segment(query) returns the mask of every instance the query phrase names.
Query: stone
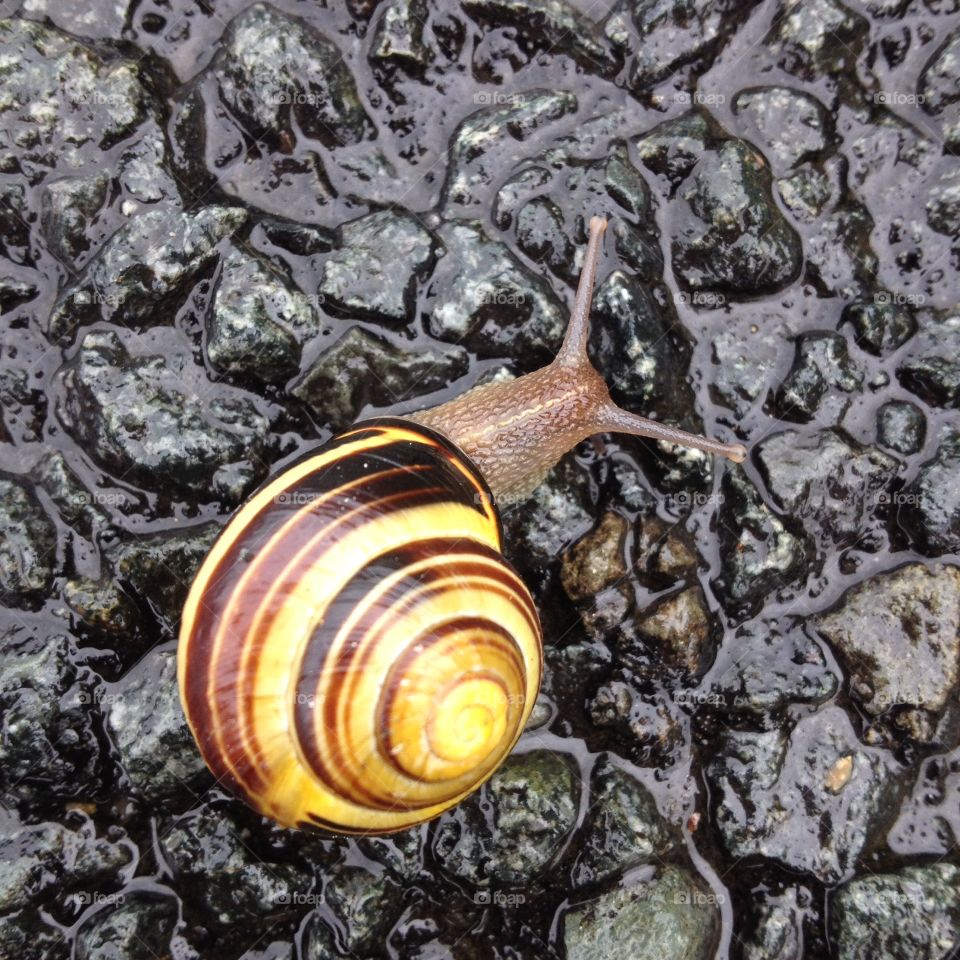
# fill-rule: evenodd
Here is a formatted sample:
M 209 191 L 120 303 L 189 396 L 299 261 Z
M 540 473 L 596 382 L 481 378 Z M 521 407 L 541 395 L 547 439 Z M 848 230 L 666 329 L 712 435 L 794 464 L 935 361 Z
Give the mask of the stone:
M 69 956 L 70 947 L 61 930 L 36 919 L 27 910 L 0 916 L 0 948 L 6 956 L 17 957 L 21 960 L 50 960 L 56 958 Z
M 867 208 L 853 201 L 848 202 L 819 218 L 816 223 L 817 229 L 805 242 L 806 276 L 823 297 L 835 296 L 847 301 L 860 300 L 875 284 L 880 262 L 870 244 L 876 225 Z
M 676 831 L 660 816 L 655 800 L 648 790 L 624 768 L 616 764 L 610 756 L 604 756 L 595 765 L 591 780 L 592 811 L 588 827 L 584 831 L 583 845 L 573 868 L 573 881 L 578 886 L 599 884 L 641 864 L 662 862 L 676 851 L 679 841 Z
M 567 324 L 568 312 L 541 278 L 530 273 L 520 264 L 505 245 L 489 238 L 479 223 L 454 221 L 442 225 L 438 231 L 445 250 L 434 271 L 431 286 L 437 292 L 427 323 L 428 332 L 438 339 L 463 345 L 483 357 L 523 356 L 529 364 L 538 365 L 552 359 L 561 342 Z
M 840 707 L 827 707 L 798 721 L 791 733 L 778 728 L 768 732 L 732 731 L 725 735 L 716 758 L 707 767 L 707 777 L 719 799 L 716 819 L 727 854 L 735 859 L 758 856 L 774 861 L 787 870 L 808 873 L 825 883 L 835 883 L 850 877 L 861 854 L 878 837 L 891 808 L 895 784 L 893 765 L 884 752 L 863 746 L 856 737 L 849 719 Z M 850 773 L 837 788 L 836 765 L 851 756 Z
M 684 718 L 672 699 L 658 689 L 654 692 L 647 692 L 650 682 L 650 676 L 635 678 L 628 668 L 616 672 L 591 695 L 587 703 L 588 718 L 596 727 L 610 728 L 627 746 L 627 757 L 639 766 L 664 769 L 676 764 L 686 744 Z
M 298 372 L 302 345 L 319 332 L 319 319 L 307 296 L 293 286 L 276 268 L 238 248 L 224 258 L 212 309 L 207 316 L 206 341 L 207 356 L 215 368 L 226 373 L 266 384 L 282 384 Z
M 545 872 L 562 849 L 576 822 L 579 789 L 569 764 L 554 752 L 541 750 L 509 756 L 482 789 L 480 795 L 474 795 L 442 816 L 435 832 L 434 854 L 441 866 L 452 875 L 475 886 L 529 884 Z
M 837 395 L 858 393 L 863 381 L 863 374 L 849 356 L 846 340 L 842 335 L 833 333 L 811 333 L 798 336 L 793 365 L 774 396 L 774 406 L 781 419 L 799 422 L 808 422 L 816 417 L 818 423 L 837 422 L 849 405 L 849 399 Z
M 831 698 L 840 686 L 839 678 L 830 670 L 821 646 L 793 624 L 780 624 L 775 621 L 760 620 L 744 624 L 721 646 L 715 663 L 702 684 L 725 713 L 731 710 L 748 712 L 764 720 L 782 715 L 792 704 L 820 704 Z
M 90 797 L 98 788 L 102 758 L 99 740 L 99 702 L 102 692 L 97 676 L 79 660 L 75 641 L 63 634 L 53 634 L 45 624 L 18 617 L 0 630 L 0 792 L 8 804 L 19 803 L 35 817 L 41 805 L 52 804 L 61 809 L 59 801 Z
M 406 324 L 414 319 L 416 281 L 428 270 L 433 258 L 433 244 L 430 234 L 409 214 L 392 210 L 376 212 L 346 224 L 341 229 L 341 244 L 326 258 L 319 287 L 325 308 L 331 306 L 353 317 L 365 317 L 392 325 Z
M 933 556 L 960 551 L 960 485 L 956 483 L 957 472 L 960 467 L 960 433 L 947 432 L 932 458 L 921 464 L 915 479 L 898 494 L 897 500 L 900 505 L 898 519 L 901 526 L 912 540 L 927 554 Z
M 58 259 L 74 271 L 81 266 L 91 248 L 91 239 L 88 235 L 88 230 L 107 201 L 109 178 L 102 171 L 87 177 L 66 177 L 46 182 L 42 201 L 44 233 L 51 251 Z
M 673 303 L 665 289 L 642 284 L 623 271 L 616 270 L 607 277 L 595 293 L 589 355 L 597 368 L 602 372 L 618 402 L 631 411 L 647 414 L 671 415 L 678 420 L 695 418 L 692 395 L 686 382 L 690 351 L 686 335 L 677 317 Z
M 950 753 L 935 755 L 924 760 L 910 794 L 901 807 L 898 819 L 888 834 L 887 844 L 894 853 L 901 856 L 911 856 L 930 854 L 941 857 L 955 851 L 960 843 L 960 810 L 956 801 L 960 788 L 960 748 L 954 748 Z
M 944 565 L 909 564 L 890 573 L 871 577 L 845 593 L 837 609 L 814 619 L 815 626 L 840 655 L 849 676 L 851 694 L 871 717 L 888 717 L 893 728 L 921 741 L 931 739 L 935 717 L 943 711 L 951 694 L 960 679 L 960 569 Z
M 880 407 L 877 414 L 877 433 L 878 441 L 881 445 L 906 456 L 918 453 L 923 447 L 926 437 L 926 420 L 921 410 L 913 403 L 898 401 L 889 401 Z
M 351 167 L 350 149 L 375 137 L 375 127 L 363 106 L 355 80 L 339 46 L 306 21 L 283 13 L 267 3 L 255 3 L 232 18 L 212 60 L 177 97 L 171 128 L 182 179 L 201 188 L 217 185 L 228 195 L 255 206 L 273 216 L 288 217 L 293 210 L 301 223 L 330 225 L 332 202 L 341 190 L 352 195 L 354 188 L 375 194 L 395 180 L 390 175 L 384 184 L 369 182 L 370 162 L 359 161 L 367 172 L 361 177 Z M 379 151 L 367 147 L 363 152 L 384 170 L 394 173 Z M 247 148 L 252 140 L 260 145 L 255 151 Z M 322 160 L 316 144 L 324 148 Z
M 4 67 L 0 79 L 0 112 L 9 135 L 0 151 L 0 171 L 20 173 L 34 184 L 44 179 L 53 169 L 75 174 L 85 166 L 95 171 L 100 153 L 125 139 L 147 122 L 152 105 L 140 79 L 136 62 L 123 59 L 102 59 L 94 50 L 58 30 L 30 20 L 11 17 L 0 22 L 0 46 L 3 50 Z
M 248 136 L 258 137 L 268 130 L 275 135 L 284 130 L 295 136 L 300 130 L 307 139 L 321 141 L 327 148 L 362 142 L 371 136 L 372 125 L 361 104 L 354 79 L 335 44 L 304 21 L 284 14 L 266 3 L 255 3 L 231 20 L 218 52 L 206 70 L 218 97 Z
M 810 541 L 795 523 L 771 510 L 764 502 L 756 488 L 741 470 L 731 470 L 724 475 L 721 489 L 723 498 L 717 517 L 721 554 L 720 575 L 713 583 L 729 609 L 742 614 L 759 610 L 768 596 L 800 583 L 805 578 L 813 553 Z
M 625 143 L 615 141 L 607 147 L 606 155 L 595 159 L 581 157 L 582 140 L 560 137 L 553 141 L 557 145 L 523 166 L 500 187 L 495 199 L 493 219 L 502 230 L 515 227 L 518 246 L 534 262 L 544 263 L 556 276 L 575 286 L 579 275 L 578 259 L 587 235 L 586 226 L 593 215 L 608 218 L 608 233 L 621 260 L 640 281 L 658 282 L 663 272 L 663 261 L 649 187 L 632 161 Z M 565 202 L 559 205 L 552 197 L 561 192 Z
M 801 265 L 801 245 L 798 235 L 783 218 L 772 198 L 770 171 L 762 156 L 744 141 L 733 139 L 714 123 L 694 112 L 660 125 L 640 140 L 636 146 L 642 160 L 654 172 L 667 176 L 685 203 L 672 205 L 672 252 L 674 272 L 683 289 L 740 297 L 781 289 L 798 275 Z
M 113 236 L 90 262 L 80 278 L 63 293 L 51 313 L 48 330 L 51 337 L 61 343 L 70 342 L 78 328 L 100 320 L 138 327 L 171 322 L 179 305 L 186 299 L 195 278 L 214 261 L 219 241 L 235 232 L 246 219 L 246 212 L 239 208 L 210 206 L 203 208 L 195 214 L 154 210 L 139 215 Z
M 757 446 L 755 456 L 766 485 L 778 509 L 801 521 L 810 532 L 827 542 L 838 544 L 856 542 L 861 549 L 875 549 L 884 535 L 876 515 L 878 508 L 886 504 L 889 498 L 887 491 L 898 472 L 898 462 L 875 447 L 861 445 L 839 430 L 823 430 L 812 436 L 803 436 L 798 431 L 789 430 L 769 436 Z
M 28 487 L 12 478 L 0 478 L 0 600 L 8 604 L 29 606 L 45 598 L 60 564 L 57 554 L 58 540 L 54 524 L 35 496 Z
M 576 6 L 563 0 L 466 0 L 462 8 L 476 20 L 501 26 L 507 23 L 514 28 L 526 47 L 552 54 L 563 53 L 573 58 L 587 71 L 607 76 L 616 72 L 619 63 L 595 24 L 578 10 Z
M 460 124 L 454 133 L 450 145 L 450 162 L 444 192 L 445 204 L 468 208 L 477 206 L 482 189 L 490 184 L 501 162 L 500 154 L 505 150 L 513 151 L 515 142 L 528 140 L 541 128 L 577 110 L 577 99 L 572 93 L 546 90 L 533 90 L 507 97 L 505 102 L 498 101 L 475 112 Z M 476 94 L 475 102 L 486 103 L 493 101 L 491 94 Z
M 122 338 L 111 330 L 86 333 L 78 352 L 59 373 L 57 415 L 66 430 L 97 462 L 120 478 L 166 492 L 236 502 L 265 473 L 269 424 L 259 402 L 251 395 L 230 386 L 211 384 L 180 340 L 166 341 L 167 350 L 156 354 L 163 341 Z
M 872 300 L 850 304 L 844 309 L 842 321 L 852 325 L 858 345 L 877 356 L 883 356 L 899 348 L 915 333 L 917 327 L 913 312 L 907 305 L 899 302 L 888 293 L 877 293 Z
M 424 26 L 428 16 L 428 10 L 425 0 L 393 0 L 385 6 L 375 29 L 370 56 L 371 61 L 383 65 L 395 65 L 421 75 L 433 58 L 432 52 L 423 41 Z
M 148 603 L 156 614 L 167 619 L 168 624 L 172 626 L 178 623 L 190 584 L 222 527 L 217 521 L 189 526 L 183 525 L 180 529 L 156 534 L 117 540 L 106 552 L 115 577 L 144 602 Z
M 575 247 L 566 232 L 563 214 L 559 207 L 547 197 L 535 197 L 524 205 L 516 214 L 516 231 L 518 246 L 533 262 L 545 264 L 555 275 L 570 277 L 573 272 L 571 268 L 575 259 Z
M 114 579 L 104 578 L 96 580 L 86 577 L 79 577 L 66 581 L 63 588 L 63 599 L 80 624 L 96 637 L 98 644 L 104 644 L 114 649 L 123 660 L 134 659 L 141 653 L 146 643 L 144 621 L 135 602 Z
M 136 895 L 119 894 L 117 900 L 98 912 L 81 926 L 77 935 L 76 960 L 99 960 L 103 958 L 122 957 L 131 960 L 150 960 L 167 952 L 172 932 L 177 921 L 177 903 L 173 897 L 158 899 L 145 893 Z
M 926 205 L 927 222 L 932 229 L 943 235 L 953 237 L 960 235 L 960 180 L 956 170 L 950 170 L 931 188 Z
M 960 30 L 954 30 L 943 42 L 930 58 L 921 72 L 918 83 L 918 93 L 922 98 L 921 105 L 926 112 L 933 115 L 939 115 L 950 105 L 960 99 L 960 87 L 957 83 L 958 70 L 960 70 Z
M 823 105 L 811 95 L 785 87 L 753 87 L 737 94 L 733 102 L 734 112 L 747 139 L 759 145 L 769 162 L 774 176 L 783 177 L 805 160 L 817 156 L 826 146 L 830 128 L 827 112 Z
M 782 177 L 776 181 L 777 189 L 784 204 L 798 223 L 813 224 L 820 218 L 828 204 L 835 194 L 834 185 L 828 175 L 819 166 L 812 163 L 804 163 L 798 167 L 793 175 Z
M 949 313 L 942 315 L 924 312 L 919 319 L 919 329 L 897 370 L 897 377 L 903 386 L 933 406 L 960 407 L 960 313 Z
M 712 399 L 732 411 L 738 420 L 743 418 L 765 394 L 769 381 L 777 369 L 789 331 L 785 323 L 776 318 L 770 318 L 770 322 L 762 327 L 756 324 L 729 322 L 712 340 L 712 365 L 709 389 Z
M 369 332 L 363 327 L 353 326 L 310 364 L 307 372 L 289 387 L 291 394 L 309 405 L 323 421 L 335 428 L 342 428 L 352 423 L 367 406 L 389 406 L 431 393 L 468 372 L 469 364 L 468 355 L 461 346 L 445 345 L 414 350 L 395 345 L 393 341 Z
M 507 558 L 522 568 L 534 563 L 549 564 L 561 556 L 565 547 L 574 542 L 594 525 L 588 475 L 578 468 L 572 457 L 567 455 L 546 477 L 528 497 L 514 503 L 505 503 L 503 508 L 518 507 L 506 513 L 504 522 L 506 529 L 505 544 Z
M 642 0 L 632 0 L 629 6 L 638 37 L 630 41 L 636 53 L 630 69 L 629 82 L 631 89 L 639 93 L 650 91 L 684 68 L 689 71 L 690 80 L 709 69 L 728 38 L 756 4 L 751 0 L 738 6 L 730 6 L 711 0 L 694 0 L 690 4 L 652 3 Z M 688 94 L 683 102 L 691 102 Z
M 180 703 L 175 650 L 152 650 L 125 676 L 117 693 L 105 698 L 106 726 L 124 771 L 133 791 L 150 803 L 158 804 L 177 797 L 193 798 L 202 784 L 206 768 L 195 744 Z
M 653 610 L 645 611 L 636 620 L 636 628 L 640 636 L 652 643 L 666 664 L 679 669 L 685 677 L 692 678 L 702 675 L 708 667 L 714 652 L 714 645 L 711 640 L 712 620 L 706 608 L 703 592 L 697 585 L 676 593 L 657 603 Z
M 402 888 L 383 870 L 375 872 L 358 866 L 340 866 L 331 869 L 325 878 L 323 890 L 323 901 L 338 922 L 341 946 L 350 955 L 373 955 L 383 943 L 402 910 Z
M 627 522 L 618 514 L 608 511 L 601 518 L 596 527 L 570 547 L 564 554 L 560 573 L 562 585 L 568 597 L 575 601 L 588 601 L 607 588 L 618 586 L 627 576 L 624 554 L 624 543 L 627 531 Z
M 182 817 L 160 837 L 160 845 L 176 880 L 181 883 L 194 882 L 196 891 L 195 904 L 216 927 L 223 929 L 261 921 L 289 909 L 296 903 L 306 903 L 312 879 L 306 873 L 291 863 L 278 863 L 258 857 L 242 836 L 238 825 L 221 812 L 205 807 Z
M 830 924 L 836 933 L 837 960 L 858 960 L 870 956 L 900 956 L 924 960 L 939 960 L 948 956 L 960 938 L 960 869 L 954 864 L 940 863 L 926 866 L 912 866 L 893 873 L 876 873 L 852 880 L 833 896 Z
M 602 960 L 614 956 L 628 956 L 635 960 L 707 960 L 712 954 L 714 942 L 720 927 L 717 894 L 706 892 L 688 872 L 668 865 L 659 870 L 651 877 L 614 890 L 568 910 L 563 917 L 563 940 L 568 960 Z
M 855 75 L 856 68 L 869 33 L 868 21 L 836 0 L 812 0 L 807 3 L 789 9 L 783 17 L 778 18 L 768 40 L 782 68 L 807 81 L 823 76 L 840 78 Z
M 757 918 L 755 929 L 749 937 L 743 941 L 743 960 L 788 960 L 802 955 L 804 942 L 804 911 L 798 902 L 799 898 L 796 888 L 791 888 L 781 896 L 764 896 L 756 912 Z
M 108 525 L 108 519 L 103 512 L 97 498 L 87 490 L 60 451 L 51 451 L 38 463 L 37 472 L 39 484 L 56 507 L 61 519 L 77 532 L 88 539 L 94 539 L 95 533 L 105 529 Z
M 116 842 L 96 836 L 91 823 L 87 822 L 77 831 L 56 823 L 22 824 L 14 813 L 5 813 L 0 822 L 0 908 L 4 913 L 32 905 L 51 890 L 64 890 L 84 884 L 99 883 L 105 885 L 115 884 L 134 857 L 130 842 Z

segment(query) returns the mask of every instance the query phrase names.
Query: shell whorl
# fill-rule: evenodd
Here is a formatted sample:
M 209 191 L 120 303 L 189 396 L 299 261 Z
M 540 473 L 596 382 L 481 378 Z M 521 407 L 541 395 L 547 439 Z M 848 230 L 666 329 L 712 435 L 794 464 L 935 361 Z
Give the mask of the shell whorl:
M 257 492 L 224 529 L 194 580 L 184 611 L 178 661 L 181 696 L 188 720 L 206 762 L 218 779 L 258 810 L 285 825 L 312 825 L 344 832 L 389 833 L 432 818 L 479 787 L 513 747 L 532 708 L 541 681 L 542 653 L 539 621 L 529 590 L 501 555 L 501 527 L 485 484 L 473 464 L 437 433 L 410 421 L 383 419 L 359 424 L 292 466 Z

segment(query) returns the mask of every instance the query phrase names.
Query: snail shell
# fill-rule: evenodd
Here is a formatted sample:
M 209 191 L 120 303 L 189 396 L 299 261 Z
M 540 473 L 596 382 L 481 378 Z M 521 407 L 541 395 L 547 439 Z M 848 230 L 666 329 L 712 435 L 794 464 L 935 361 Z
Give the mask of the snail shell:
M 199 571 L 184 611 L 179 656 L 180 686 L 187 717 L 205 760 L 216 777 L 255 808 L 285 825 L 312 825 L 342 832 L 389 832 L 432 818 L 483 783 L 514 745 L 536 700 L 543 664 L 538 615 L 526 586 L 501 555 L 502 533 L 487 485 L 472 462 L 435 431 L 406 420 L 379 419 L 357 425 L 291 467 L 255 494 L 224 530 Z

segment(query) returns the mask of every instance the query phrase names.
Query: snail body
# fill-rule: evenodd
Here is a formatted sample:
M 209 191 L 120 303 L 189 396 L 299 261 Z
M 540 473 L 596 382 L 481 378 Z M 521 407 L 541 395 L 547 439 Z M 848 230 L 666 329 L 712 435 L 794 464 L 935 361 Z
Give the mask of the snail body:
M 586 355 L 589 305 L 605 222 L 594 217 L 575 307 L 562 349 L 550 366 L 508 383 L 484 385 L 438 407 L 408 417 L 365 420 L 303 457 L 255 493 L 222 531 L 194 580 L 184 610 L 177 658 L 183 709 L 206 762 L 219 781 L 260 812 L 287 826 L 311 826 L 346 833 L 389 833 L 431 819 L 475 790 L 493 773 L 518 740 L 536 699 L 542 671 L 542 636 L 535 605 L 523 581 L 504 558 L 497 500 L 530 492 L 567 450 L 594 432 L 619 431 L 655 437 L 742 460 L 744 448 L 693 436 L 618 409 Z

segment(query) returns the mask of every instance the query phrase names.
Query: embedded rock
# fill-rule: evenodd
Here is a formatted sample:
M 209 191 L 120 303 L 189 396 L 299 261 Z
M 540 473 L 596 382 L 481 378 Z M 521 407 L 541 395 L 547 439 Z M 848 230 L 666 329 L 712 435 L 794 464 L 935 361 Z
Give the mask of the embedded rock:
M 441 346 L 415 350 L 402 347 L 359 326 L 353 326 L 313 361 L 306 373 L 291 388 L 291 393 L 306 403 L 327 423 L 338 429 L 351 424 L 366 406 L 389 406 L 432 392 L 468 372 L 467 352 L 460 346 Z
M 246 219 L 246 212 L 238 207 L 205 207 L 195 214 L 157 210 L 146 212 L 132 220 L 109 240 L 75 283 L 63 294 L 52 312 L 49 323 L 49 336 L 63 343 L 71 340 L 77 329 L 101 319 L 127 326 L 144 326 L 160 323 L 172 323 L 178 307 L 188 296 L 192 282 L 214 261 L 219 241 L 235 232 Z
M 814 619 L 815 626 L 839 653 L 850 676 L 850 691 L 871 717 L 882 717 L 893 712 L 892 726 L 921 741 L 931 738 L 933 721 L 944 708 L 960 677 L 960 569 L 952 566 L 910 564 L 890 573 L 874 576 L 846 592 L 837 610 Z
M 513 256 L 505 245 L 489 239 L 479 223 L 454 221 L 443 225 L 438 231 L 446 251 L 435 268 L 431 285 L 437 293 L 427 323 L 428 331 L 438 339 L 463 344 L 481 356 L 523 356 L 532 366 L 548 361 L 559 347 L 567 322 L 567 312 L 544 281 L 526 270 Z
M 579 791 L 569 765 L 553 752 L 538 751 L 530 753 L 510 755 L 481 791 L 441 817 L 435 836 L 434 853 L 445 870 L 476 886 L 529 883 L 542 874 L 562 848 L 575 823 Z
M 778 729 L 762 733 L 733 731 L 724 736 L 719 754 L 708 766 L 707 776 L 718 795 L 717 821 L 727 854 L 736 858 L 759 856 L 772 859 L 788 870 L 810 873 L 824 883 L 833 883 L 851 876 L 861 852 L 878 837 L 890 810 L 893 793 L 893 769 L 884 752 L 865 747 L 858 741 L 844 710 L 831 706 L 799 721 L 790 734 Z
M 207 319 L 207 356 L 218 370 L 268 384 L 282 384 L 299 370 L 300 352 L 302 343 L 319 332 L 319 320 L 308 298 L 272 266 L 240 249 L 235 249 L 224 259 L 212 310 Z
M 341 229 L 341 244 L 325 261 L 319 288 L 325 306 L 329 305 L 352 316 L 363 316 L 393 325 L 403 324 L 413 320 L 416 279 L 427 270 L 433 258 L 433 246 L 430 234 L 409 214 L 390 210 L 373 213 L 344 225 Z
M 124 339 L 110 330 L 86 334 L 76 355 L 59 374 L 61 395 L 56 412 L 65 429 L 103 466 L 120 477 L 153 489 L 236 502 L 266 470 L 268 422 L 255 398 L 235 388 L 211 384 L 178 340 L 175 353 L 132 353 L 136 340 Z

